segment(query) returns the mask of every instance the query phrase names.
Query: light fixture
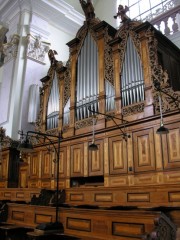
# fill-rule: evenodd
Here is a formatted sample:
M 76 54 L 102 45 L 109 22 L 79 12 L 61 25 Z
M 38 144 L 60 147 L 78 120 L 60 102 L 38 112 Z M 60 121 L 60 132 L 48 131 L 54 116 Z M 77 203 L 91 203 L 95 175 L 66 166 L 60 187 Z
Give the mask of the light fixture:
M 25 152 L 26 153 L 34 151 L 33 150 L 33 146 L 27 137 L 26 139 L 19 144 L 18 149 L 20 152 Z
M 92 151 L 97 151 L 98 149 L 98 147 L 95 143 L 95 126 L 97 119 L 95 116 L 95 114 L 92 119 L 93 121 L 93 131 L 92 142 L 89 146 L 89 150 Z
M 159 99 L 160 113 L 160 126 L 157 130 L 156 133 L 159 134 L 165 134 L 169 133 L 169 130 L 165 127 L 164 126 L 163 120 L 162 109 L 161 95 L 161 91 L 159 91 Z

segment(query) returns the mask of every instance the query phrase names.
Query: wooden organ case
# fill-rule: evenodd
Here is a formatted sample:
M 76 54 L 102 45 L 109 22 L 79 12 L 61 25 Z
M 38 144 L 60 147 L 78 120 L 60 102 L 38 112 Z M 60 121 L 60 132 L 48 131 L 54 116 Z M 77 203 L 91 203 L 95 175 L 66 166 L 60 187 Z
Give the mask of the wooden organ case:
M 66 233 L 84 238 L 89 236 L 99 239 L 156 239 L 152 237 L 159 234 L 168 240 L 177 238 L 176 233 L 180 226 L 180 176 L 180 72 L 180 50 L 148 22 L 143 23 L 126 19 L 122 23 L 121 27 L 117 30 L 105 22 L 98 19 L 93 15 L 85 21 L 74 39 L 67 44 L 70 50 L 70 56 L 65 66 L 61 62 L 56 60 L 52 50 L 50 58 L 51 64 L 47 76 L 42 79 L 40 110 L 37 126 L 38 131 L 55 134 L 62 130 L 63 136 L 60 146 L 59 188 L 65 189 L 66 195 L 65 203 L 61 206 L 60 219 L 63 224 Z M 48 152 L 43 144 L 39 144 L 29 156 L 29 169 L 28 188 L 39 188 L 55 189 L 56 175 L 53 152 Z M 163 114 L 163 123 L 170 133 L 162 134 L 156 133 L 160 126 L 161 110 Z M 89 146 L 92 140 L 93 126 L 95 135 L 95 143 L 98 147 L 98 151 L 90 151 Z M 52 103 L 56 104 L 54 110 L 49 108 Z M 159 96 L 160 94 L 162 106 L 160 108 Z M 95 117 L 95 125 L 92 124 Z M 165 227 L 166 233 L 162 232 Z

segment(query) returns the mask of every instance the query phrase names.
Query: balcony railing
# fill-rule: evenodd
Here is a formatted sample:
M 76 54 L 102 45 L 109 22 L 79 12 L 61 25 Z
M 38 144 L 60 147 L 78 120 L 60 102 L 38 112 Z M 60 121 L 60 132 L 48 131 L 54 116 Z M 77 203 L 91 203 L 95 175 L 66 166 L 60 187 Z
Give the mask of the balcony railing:
M 172 35 L 175 33 L 180 31 L 180 4 L 174 7 L 169 10 L 166 11 L 168 12 L 163 13 L 151 20 L 150 19 L 151 24 L 152 24 L 165 35 L 167 36 Z

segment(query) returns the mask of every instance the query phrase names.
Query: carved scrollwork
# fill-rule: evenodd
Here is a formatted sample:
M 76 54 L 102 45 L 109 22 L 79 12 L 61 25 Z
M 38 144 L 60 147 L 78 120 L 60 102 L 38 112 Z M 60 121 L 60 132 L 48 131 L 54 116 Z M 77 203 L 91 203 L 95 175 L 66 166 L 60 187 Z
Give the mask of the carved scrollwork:
M 70 97 L 71 91 L 70 86 L 71 88 L 71 63 L 70 59 L 69 59 L 66 64 L 66 71 L 64 73 L 64 106 L 66 105 Z
M 79 129 L 90 126 L 94 123 L 93 122 L 92 118 L 88 118 L 90 119 L 85 119 L 81 121 L 76 122 L 75 127 L 75 129 Z
M 149 239 L 170 240 L 175 240 L 176 238 L 176 227 L 175 225 L 165 214 L 161 213 L 161 216 L 154 221 L 155 223 L 155 229 L 151 234 L 151 238 Z
M 145 104 L 143 103 L 138 103 L 140 104 L 136 104 L 132 106 L 124 107 L 122 110 L 122 112 L 123 116 L 127 116 L 142 112 L 144 111 L 144 108 Z
M 44 88 L 40 88 L 40 107 L 39 112 L 36 123 L 35 124 L 35 130 L 38 131 L 42 132 L 43 128 L 43 113 L 44 97 Z
M 54 129 L 47 130 L 46 133 L 52 135 L 56 135 L 57 137 L 59 133 L 58 128 L 54 128 Z
M 150 28 L 146 31 L 146 36 L 148 40 L 149 54 L 149 58 L 152 76 L 153 88 L 153 96 L 154 102 L 153 100 L 155 114 L 157 114 L 160 112 L 159 103 L 159 91 L 163 92 L 162 93 L 161 95 L 162 101 L 162 111 L 165 112 L 178 109 L 180 108 L 180 92 L 174 92 L 172 88 L 169 83 L 169 78 L 168 74 L 166 70 L 163 70 L 162 66 L 158 64 L 157 45 L 157 41 L 155 37 L 154 36 L 154 31 Z
M 17 147 L 19 143 L 19 142 L 12 139 L 8 136 L 6 134 L 6 129 L 5 129 L 2 127 L 0 127 L 0 150 L 1 152 L 1 147 L 4 148 L 6 147 L 17 148 Z
M 114 85 L 114 76 L 113 78 L 114 74 L 113 62 L 112 51 L 112 47 L 107 43 L 112 39 L 108 33 L 108 29 L 106 27 L 104 36 L 105 40 L 105 51 L 104 55 L 105 61 L 105 79 L 111 83 L 112 85 L 113 87 Z

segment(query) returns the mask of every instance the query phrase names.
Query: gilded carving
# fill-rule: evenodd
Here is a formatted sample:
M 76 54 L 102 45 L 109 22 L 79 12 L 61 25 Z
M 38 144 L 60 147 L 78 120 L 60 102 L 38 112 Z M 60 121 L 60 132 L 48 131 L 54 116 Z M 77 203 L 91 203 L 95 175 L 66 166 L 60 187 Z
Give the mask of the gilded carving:
M 146 36 L 148 40 L 149 54 L 149 60 L 151 69 L 151 73 L 153 86 L 153 96 L 154 100 L 153 102 L 154 106 L 155 114 L 158 114 L 160 112 L 159 101 L 159 94 L 161 91 L 162 105 L 162 110 L 163 112 L 167 112 L 171 110 L 175 110 L 180 108 L 180 92 L 174 92 L 172 88 L 169 83 L 169 77 L 167 71 L 162 69 L 162 66 L 158 64 L 157 45 L 157 41 L 154 35 L 154 31 L 150 27 L 146 32 Z
M 112 47 L 107 43 L 112 39 L 108 33 L 108 29 L 106 27 L 104 36 L 105 42 L 105 50 L 104 54 L 105 64 L 105 80 L 109 81 L 112 85 L 113 87 L 114 85 L 114 69 L 113 64 Z
M 78 129 L 90 126 L 94 123 L 93 122 L 92 118 L 88 118 L 90 119 L 84 119 L 81 121 L 76 122 L 75 125 L 75 129 Z
M 71 89 L 70 90 L 71 82 L 71 63 L 70 59 L 69 59 L 66 64 L 66 71 L 64 73 L 64 106 L 66 105 L 70 97 Z
M 134 114 L 139 113 L 144 111 L 144 105 L 145 107 L 144 103 L 140 103 L 138 104 L 137 104 L 126 107 L 123 108 L 122 111 L 123 116 L 128 116 Z

